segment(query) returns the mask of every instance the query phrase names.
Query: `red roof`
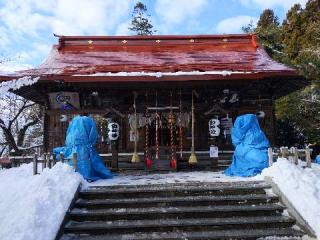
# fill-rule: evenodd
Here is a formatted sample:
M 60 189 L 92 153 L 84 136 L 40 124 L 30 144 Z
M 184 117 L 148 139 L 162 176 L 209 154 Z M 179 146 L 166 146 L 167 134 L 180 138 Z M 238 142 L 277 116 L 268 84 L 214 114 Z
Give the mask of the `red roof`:
M 257 79 L 264 77 L 274 77 L 283 75 L 290 76 L 297 76 L 295 70 L 277 62 L 271 59 L 255 40 L 255 35 L 243 34 L 236 35 L 197 35 L 175 36 L 108 36 L 59 36 L 59 44 L 54 46 L 47 60 L 36 69 L 18 72 L 18 75 L 34 75 L 41 76 L 41 79 L 49 79 L 59 76 L 70 81 L 77 81 L 84 76 L 87 82 L 89 74 L 93 79 L 108 80 L 124 78 L 124 79 L 143 78 L 155 79 L 164 78 L 172 79 L 184 76 L 194 79 L 194 75 L 201 75 L 203 79 L 234 78 L 245 77 Z

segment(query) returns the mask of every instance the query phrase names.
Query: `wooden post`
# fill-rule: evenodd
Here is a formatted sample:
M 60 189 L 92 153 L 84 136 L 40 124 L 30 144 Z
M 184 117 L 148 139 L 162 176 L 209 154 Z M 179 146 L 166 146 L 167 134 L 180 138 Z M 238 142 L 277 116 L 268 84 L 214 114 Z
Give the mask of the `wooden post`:
M 281 147 L 280 149 L 281 153 L 281 157 L 283 158 L 287 158 L 288 156 L 288 148 L 286 147 Z
M 298 154 L 298 150 L 295 146 L 293 149 L 293 155 L 294 153 L 293 160 L 295 165 L 298 165 L 298 157 L 299 159 Z
M 273 151 L 271 147 L 269 147 L 268 150 L 268 156 L 269 162 L 269 166 L 270 168 L 273 164 Z
M 306 159 L 307 167 L 310 168 L 311 168 L 311 158 L 310 151 L 309 147 L 306 147 L 305 151 Z
M 77 153 L 73 153 L 72 158 L 73 165 L 76 172 L 78 171 L 77 160 Z
M 46 153 L 43 154 L 42 167 L 42 171 L 45 167 L 46 169 Z
M 54 166 L 56 163 L 56 154 L 53 154 L 52 162 L 52 166 Z
M 50 160 L 51 162 L 50 157 L 51 157 L 49 152 L 48 154 L 47 152 L 47 159 L 46 164 L 49 169 L 51 169 L 51 163 Z
M 62 152 L 61 151 L 59 157 L 60 155 L 60 162 L 63 163 L 64 163 L 64 156 Z
M 36 153 L 33 160 L 33 174 L 36 175 L 37 173 L 37 163 L 38 165 L 37 158 L 38 158 Z
M 10 158 L 11 164 L 12 169 L 14 166 L 15 168 L 15 159 L 16 158 L 12 157 Z
M 284 147 L 280 147 L 280 151 L 279 156 L 280 154 L 281 158 L 283 158 L 283 154 L 284 156 L 283 151 Z
M 111 141 L 111 147 L 112 157 L 111 168 L 114 170 L 118 169 L 118 141 Z
M 136 104 L 137 92 L 134 92 L 134 114 L 135 118 L 134 125 L 134 132 L 135 136 L 134 143 L 134 152 L 131 161 L 132 163 L 136 163 L 140 162 L 140 160 L 139 156 L 137 152 L 138 139 L 138 135 L 139 133 L 137 127 L 138 129 L 137 123 L 138 125 L 137 114 L 137 109 Z
M 191 110 L 192 120 L 191 125 L 192 123 L 191 130 L 192 137 L 191 141 L 192 139 L 191 148 L 191 154 L 189 158 L 188 163 L 191 165 L 196 165 L 197 163 L 197 159 L 195 154 L 195 150 L 194 135 L 194 124 L 195 120 L 194 107 L 194 93 L 192 89 L 192 105 Z

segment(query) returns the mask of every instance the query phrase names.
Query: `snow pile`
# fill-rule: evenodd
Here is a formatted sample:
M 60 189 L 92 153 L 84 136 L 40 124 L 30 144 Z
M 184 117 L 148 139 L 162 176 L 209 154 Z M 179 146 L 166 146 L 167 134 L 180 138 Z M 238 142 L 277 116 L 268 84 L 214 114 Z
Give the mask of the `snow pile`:
M 0 170 L 0 240 L 33 240 L 35 239 L 53 240 L 55 237 L 66 212 L 80 183 L 83 179 L 79 174 L 74 172 L 73 168 L 65 164 L 58 163 L 51 169 L 46 169 L 39 175 L 33 176 L 33 164 L 25 164 L 18 168 L 14 168 L 7 170 Z
M 196 172 L 179 172 L 163 174 L 152 174 L 146 175 L 146 173 L 134 174 L 120 174 L 115 176 L 111 179 L 103 180 L 99 180 L 95 182 L 90 183 L 89 186 L 103 186 L 126 185 L 144 185 L 155 184 L 178 183 L 201 182 L 234 182 L 245 181 L 262 180 L 264 179 L 260 176 L 246 178 L 238 177 L 230 177 L 225 175 L 221 172 L 194 171 Z
M 4 94 L 8 92 L 10 90 L 16 90 L 24 86 L 32 85 L 36 83 L 39 79 L 39 77 L 32 78 L 31 76 L 27 76 L 20 78 L 11 80 L 9 81 L 5 81 L 1 83 L 0 84 L 0 94 Z
M 273 181 L 285 195 L 295 208 L 308 223 L 312 227 L 319 239 L 320 239 L 320 167 L 316 164 L 312 164 L 312 168 L 303 168 L 301 161 L 299 166 L 296 165 L 284 158 L 280 158 L 272 165 L 273 166 L 263 170 L 262 176 L 266 176 L 271 177 Z

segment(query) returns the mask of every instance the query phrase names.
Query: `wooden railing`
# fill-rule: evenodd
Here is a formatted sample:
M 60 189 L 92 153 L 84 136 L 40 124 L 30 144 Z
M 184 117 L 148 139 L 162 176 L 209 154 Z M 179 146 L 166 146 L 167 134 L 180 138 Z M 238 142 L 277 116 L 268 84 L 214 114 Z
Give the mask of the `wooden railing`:
M 298 161 L 299 159 L 306 162 L 306 167 L 311 168 L 311 155 L 312 149 L 311 149 L 307 147 L 304 149 L 300 149 L 293 147 L 290 148 L 286 147 L 282 147 L 278 148 L 268 148 L 269 167 L 273 165 L 274 159 L 279 157 L 286 158 L 291 161 L 295 164 L 298 165 Z

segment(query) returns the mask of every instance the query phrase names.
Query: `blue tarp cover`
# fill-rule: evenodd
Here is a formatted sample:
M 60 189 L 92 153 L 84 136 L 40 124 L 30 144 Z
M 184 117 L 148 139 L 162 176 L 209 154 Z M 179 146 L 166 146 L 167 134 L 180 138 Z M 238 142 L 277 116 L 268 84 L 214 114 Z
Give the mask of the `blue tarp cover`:
M 62 152 L 70 165 L 72 165 L 72 157 L 73 153 L 77 152 L 77 163 L 78 171 L 86 180 L 94 181 L 99 179 L 103 179 L 112 178 L 112 174 L 109 169 L 107 169 L 103 162 L 102 158 L 98 154 L 95 148 L 97 137 L 97 130 L 95 121 L 92 118 L 84 116 L 76 116 L 71 122 L 67 130 L 66 142 L 64 147 L 54 148 L 53 152 L 57 155 L 58 160 L 60 152 Z
M 320 164 L 320 155 L 317 155 L 316 160 L 315 158 L 315 163 Z
M 260 128 L 256 115 L 252 114 L 245 114 L 237 118 L 232 129 L 231 138 L 232 138 L 232 142 L 235 148 L 232 163 L 229 168 L 225 170 L 225 174 L 231 176 L 241 176 L 245 177 L 252 176 L 259 174 L 264 168 L 268 167 L 268 155 L 267 150 L 269 146 L 269 142 L 262 130 Z

